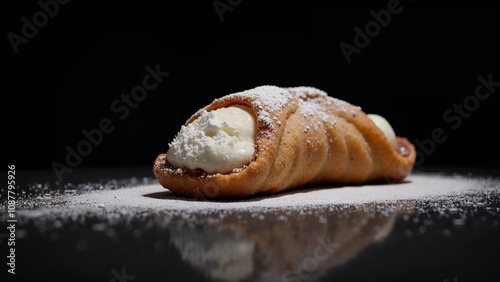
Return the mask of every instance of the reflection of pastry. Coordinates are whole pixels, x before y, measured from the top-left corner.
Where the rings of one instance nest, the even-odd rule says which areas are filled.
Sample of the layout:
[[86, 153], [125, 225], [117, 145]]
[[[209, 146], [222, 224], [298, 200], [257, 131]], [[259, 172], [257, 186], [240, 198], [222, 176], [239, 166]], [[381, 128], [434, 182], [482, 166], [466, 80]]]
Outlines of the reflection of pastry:
[[202, 270], [206, 276], [217, 281], [239, 281], [246, 280], [251, 276], [254, 271], [254, 264], [253, 257], [255, 246], [255, 242], [247, 239], [240, 234], [225, 230], [220, 230], [209, 228], [201, 230], [191, 230], [181, 225], [170, 228], [171, 243], [179, 250], [183, 260], [187, 261], [195, 267]]
[[404, 215], [413, 213], [412, 203], [408, 207], [403, 209], [399, 205], [378, 213], [376, 205], [369, 204], [351, 209], [338, 209], [331, 211], [327, 209], [308, 212], [300, 211], [281, 211], [267, 213], [245, 212], [228, 215], [210, 223], [188, 224], [175, 224], [170, 229], [170, 241], [179, 251], [184, 260], [201, 271], [210, 279], [218, 281], [314, 281], [323, 277], [330, 270], [339, 265], [346, 263], [360, 254], [369, 246], [384, 240], [391, 232], [396, 220]]
[[261, 192], [274, 193], [308, 184], [342, 183], [355, 184], [386, 179], [397, 181], [404, 179], [411, 172], [416, 156], [414, 147], [406, 138], [396, 137], [388, 122], [380, 116], [366, 114], [358, 107], [329, 96], [323, 91], [309, 87], [282, 88], [273, 86], [262, 86], [245, 91], [227, 95], [214, 101], [191, 116], [171, 143], [167, 153], [158, 155], [153, 170], [156, 177], [162, 186], [176, 193], [189, 196], [208, 195], [215, 197], [242, 197]]

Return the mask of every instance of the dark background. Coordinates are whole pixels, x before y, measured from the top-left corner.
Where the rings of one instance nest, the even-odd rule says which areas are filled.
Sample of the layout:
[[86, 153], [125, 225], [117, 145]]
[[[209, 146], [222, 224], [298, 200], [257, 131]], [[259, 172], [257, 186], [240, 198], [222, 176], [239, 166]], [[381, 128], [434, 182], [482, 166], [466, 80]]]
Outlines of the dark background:
[[[479, 75], [486, 77], [493, 73], [493, 80], [500, 81], [498, 69], [498, 1], [445, 1], [401, 0], [402, 12], [392, 16], [389, 24], [381, 30], [359, 54], [353, 54], [351, 64], [347, 62], [339, 46], [342, 41], [354, 45], [354, 27], [364, 28], [373, 18], [369, 11], [385, 9], [390, 1], [340, 1], [310, 2], [232, 1], [220, 0], [219, 3], [233, 3], [232, 11], [224, 11], [222, 21], [213, 5], [214, 1], [135, 1], [127, 2], [73, 1], [59, 5], [59, 9], [27, 44], [21, 44], [16, 55], [7, 35], [12, 32], [22, 36], [23, 16], [32, 21], [34, 14], [42, 9], [37, 2], [4, 3], [3, 13], [4, 79], [2, 97], [6, 162], [20, 169], [50, 168], [54, 160], [64, 165], [68, 146], [74, 149], [85, 137], [81, 131], [98, 128], [101, 119], [110, 118], [116, 127], [113, 132], [103, 135], [103, 139], [76, 167], [113, 166], [151, 166], [157, 155], [167, 150], [168, 144], [188, 117], [217, 97], [266, 84], [281, 86], [313, 86], [321, 89], [333, 96], [361, 106], [365, 112], [379, 113], [390, 121], [397, 134], [413, 141], [431, 138], [433, 129], [441, 128], [447, 136], [446, 141], [436, 145], [432, 152], [422, 153], [417, 166], [451, 165], [456, 166], [498, 168], [499, 146], [498, 129], [499, 87], [458, 125], [443, 119], [443, 114], [475, 93]], [[110, 106], [122, 93], [130, 94], [133, 87], [141, 84], [148, 65], [154, 69], [157, 64], [170, 75], [121, 121]]]

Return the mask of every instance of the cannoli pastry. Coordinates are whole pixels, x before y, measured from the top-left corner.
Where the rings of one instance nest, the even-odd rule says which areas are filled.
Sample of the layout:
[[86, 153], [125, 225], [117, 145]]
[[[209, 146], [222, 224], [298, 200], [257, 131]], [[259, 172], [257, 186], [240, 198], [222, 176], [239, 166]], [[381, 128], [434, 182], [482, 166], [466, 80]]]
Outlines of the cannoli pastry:
[[188, 196], [204, 196], [213, 198], [230, 197], [244, 197], [260, 193], [271, 194], [305, 186], [359, 184], [381, 180], [402, 181], [411, 173], [416, 157], [415, 147], [406, 138], [397, 136], [386, 119], [378, 115], [364, 113], [360, 107], [327, 95], [324, 91], [311, 87], [281, 87], [266, 85], [216, 98], [208, 105], [200, 109], [189, 118], [169, 145], [167, 152], [159, 154], [154, 162], [153, 171], [156, 178], [163, 187], [177, 194]]

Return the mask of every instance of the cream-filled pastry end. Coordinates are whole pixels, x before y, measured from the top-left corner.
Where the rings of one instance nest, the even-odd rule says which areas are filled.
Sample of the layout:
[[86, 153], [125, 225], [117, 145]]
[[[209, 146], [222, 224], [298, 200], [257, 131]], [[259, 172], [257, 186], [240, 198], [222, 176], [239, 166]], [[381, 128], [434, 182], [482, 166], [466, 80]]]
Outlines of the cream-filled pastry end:
[[396, 136], [394, 131], [392, 127], [388, 121], [383, 117], [377, 114], [367, 114], [367, 115], [384, 134], [391, 144], [394, 146], [396, 145]]
[[256, 119], [248, 107], [239, 105], [208, 111], [203, 111], [197, 119], [187, 125], [183, 125], [172, 142], [169, 145], [169, 149], [167, 152], [167, 159], [173, 165], [181, 168], [200, 169], [208, 173], [226, 173], [243, 166], [247, 164], [252, 160], [255, 148], [255, 141], [257, 129], [257, 124]]

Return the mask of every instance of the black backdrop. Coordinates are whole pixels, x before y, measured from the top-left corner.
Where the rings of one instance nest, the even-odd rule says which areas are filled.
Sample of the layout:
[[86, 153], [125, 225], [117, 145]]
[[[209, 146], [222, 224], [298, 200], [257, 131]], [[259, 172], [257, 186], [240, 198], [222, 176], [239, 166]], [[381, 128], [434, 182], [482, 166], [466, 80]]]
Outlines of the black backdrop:
[[[498, 117], [500, 73], [497, 68], [498, 52], [498, 1], [439, 1], [409, 0], [312, 2], [229, 0], [207, 1], [125, 1], [39, 1], [3, 4], [4, 81], [2, 95], [6, 162], [28, 169], [49, 168], [55, 163], [77, 167], [151, 165], [158, 154], [165, 151], [180, 126], [191, 114], [217, 97], [266, 84], [281, 86], [313, 86], [324, 90], [331, 95], [360, 106], [367, 112], [380, 113], [391, 122], [397, 134], [420, 144], [418, 165], [444, 165], [498, 167], [499, 148]], [[147, 67], [162, 72], [158, 82], [147, 80], [150, 90], [138, 93], [148, 72]], [[478, 77], [493, 80], [493, 86], [481, 88], [477, 97]], [[122, 100], [122, 94], [130, 96], [133, 91], [140, 101]], [[68, 150], [75, 150], [77, 155], [67, 160]], [[341, 43], [352, 54], [347, 56], [342, 52]], [[359, 35], [367, 26], [369, 35]], [[84, 130], [91, 133], [93, 139], [86, 136]]]

